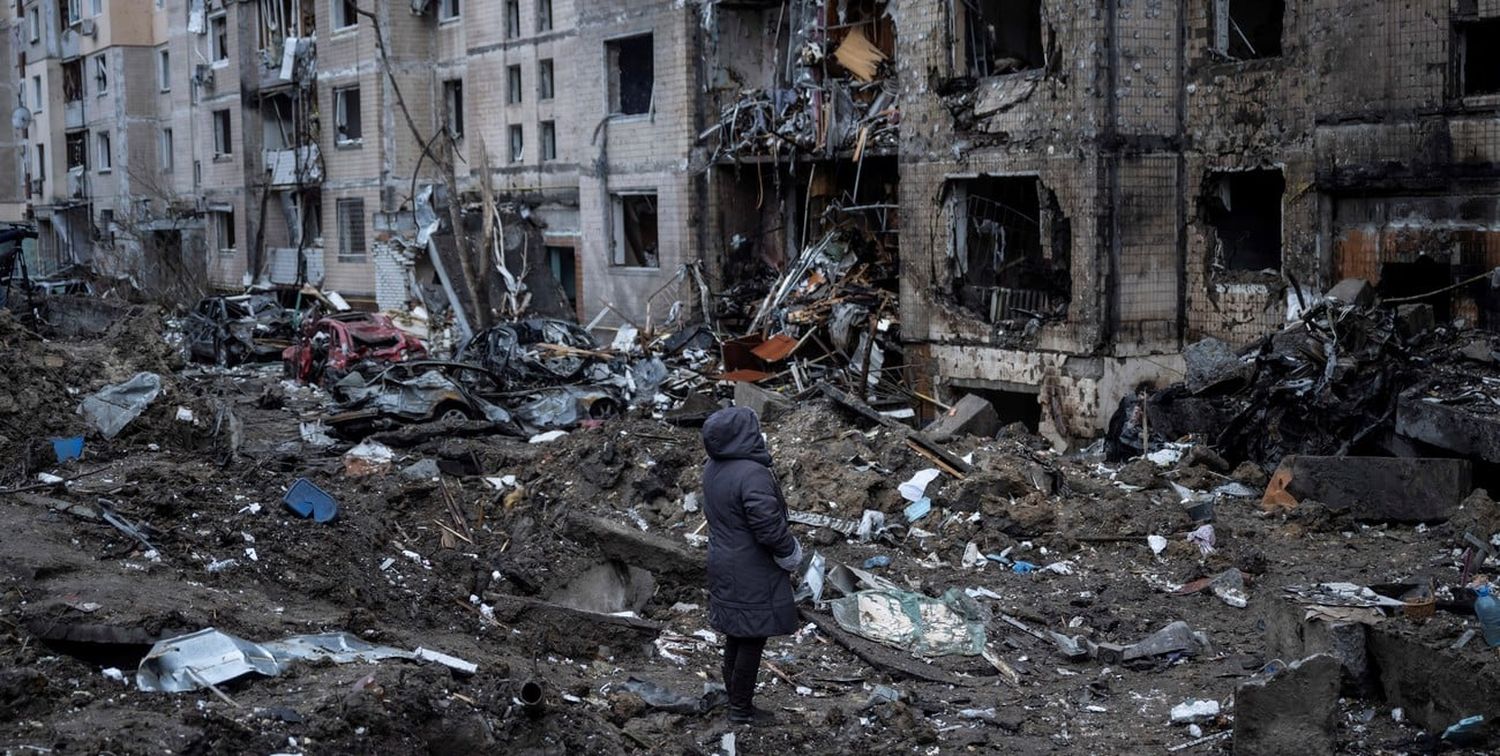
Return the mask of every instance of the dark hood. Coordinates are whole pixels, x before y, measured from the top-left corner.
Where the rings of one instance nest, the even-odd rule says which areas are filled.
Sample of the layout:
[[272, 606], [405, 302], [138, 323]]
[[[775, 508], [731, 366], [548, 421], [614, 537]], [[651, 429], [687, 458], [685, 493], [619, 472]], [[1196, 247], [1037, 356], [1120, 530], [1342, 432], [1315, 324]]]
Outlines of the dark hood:
[[771, 459], [763, 438], [758, 418], [754, 411], [745, 407], [731, 407], [714, 412], [705, 422], [702, 433], [705, 450], [713, 459], [748, 459], [770, 466]]

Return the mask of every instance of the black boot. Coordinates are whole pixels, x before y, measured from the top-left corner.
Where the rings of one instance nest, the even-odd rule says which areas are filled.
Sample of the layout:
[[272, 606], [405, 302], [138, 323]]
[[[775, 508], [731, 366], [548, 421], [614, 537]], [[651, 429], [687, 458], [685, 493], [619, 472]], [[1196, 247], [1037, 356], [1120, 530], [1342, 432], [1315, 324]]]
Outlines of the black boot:
[[777, 721], [776, 714], [752, 705], [747, 709], [731, 705], [728, 717], [730, 722], [734, 724], [747, 724], [753, 726], [763, 726], [773, 724]]

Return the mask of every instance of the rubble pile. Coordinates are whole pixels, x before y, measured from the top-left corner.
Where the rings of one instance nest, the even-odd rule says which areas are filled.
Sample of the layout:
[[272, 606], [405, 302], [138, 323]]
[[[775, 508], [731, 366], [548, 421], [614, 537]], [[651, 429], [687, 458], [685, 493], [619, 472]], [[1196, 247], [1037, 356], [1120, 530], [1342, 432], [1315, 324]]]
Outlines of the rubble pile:
[[[751, 322], [646, 333], [623, 327], [607, 345], [576, 325], [535, 318], [484, 330], [451, 358], [360, 364], [326, 388], [286, 379], [277, 364], [193, 365], [163, 356], [188, 345], [145, 315], [93, 336], [52, 338], [0, 314], [10, 365], [0, 378], [46, 412], [4, 427], [12, 462], [0, 468], [0, 739], [17, 745], [82, 750], [726, 752], [730, 750], [903, 751], [1274, 752], [1293, 741], [1331, 752], [1486, 751], [1500, 678], [1474, 615], [1475, 586], [1500, 567], [1500, 511], [1469, 464], [1367, 464], [1328, 447], [1343, 430], [1313, 433], [1304, 414], [1356, 430], [1406, 401], [1461, 408], [1445, 382], [1430, 403], [1409, 393], [1407, 371], [1435, 363], [1426, 381], [1465, 374], [1481, 386], [1487, 365], [1449, 354], [1456, 344], [1488, 343], [1468, 331], [1407, 336], [1379, 310], [1328, 303], [1310, 308], [1301, 324], [1244, 352], [1205, 345], [1177, 401], [1221, 402], [1230, 417], [1283, 430], [1245, 455], [1277, 454], [1237, 467], [1213, 434], [1171, 436], [1153, 411], [1135, 437], [1154, 440], [1112, 462], [1098, 449], [1063, 454], [970, 396], [923, 431], [904, 421], [899, 378], [860, 379], [897, 355], [894, 308], [878, 246], [849, 229], [819, 241], [742, 311]], [[723, 716], [718, 633], [707, 624], [702, 442], [693, 420], [729, 402], [758, 406], [794, 532], [809, 555], [795, 573], [801, 628], [768, 643], [758, 702], [781, 717], [773, 728], [733, 728]], [[1358, 485], [1422, 491], [1388, 503]], [[388, 420], [350, 431], [353, 413]]]

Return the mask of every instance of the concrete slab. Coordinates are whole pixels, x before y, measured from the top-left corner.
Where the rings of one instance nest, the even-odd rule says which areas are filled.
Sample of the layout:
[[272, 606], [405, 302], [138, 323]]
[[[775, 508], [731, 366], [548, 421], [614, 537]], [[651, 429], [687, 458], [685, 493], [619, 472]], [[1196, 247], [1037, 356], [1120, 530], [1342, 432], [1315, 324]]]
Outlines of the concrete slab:
[[1293, 455], [1284, 458], [1274, 477], [1292, 497], [1299, 501], [1310, 499], [1321, 502], [1336, 510], [1346, 510], [1359, 521], [1440, 522], [1452, 517], [1460, 502], [1473, 490], [1471, 465], [1467, 460], [1435, 458], [1332, 457]]
[[1500, 462], [1500, 416], [1478, 415], [1457, 407], [1422, 401], [1420, 392], [1410, 392], [1399, 399], [1396, 421], [1396, 432], [1401, 435], [1460, 455], [1479, 458], [1489, 462]]
[[970, 435], [993, 439], [1000, 426], [998, 414], [990, 402], [975, 394], [967, 394], [958, 401], [950, 412], [943, 413], [924, 430], [925, 434], [935, 442], [942, 443], [958, 436]]
[[1326, 293], [1326, 297], [1350, 304], [1361, 306], [1367, 306], [1373, 303], [1375, 296], [1375, 292], [1368, 282], [1362, 279], [1354, 278], [1347, 278], [1342, 280]]
[[735, 382], [734, 401], [735, 406], [747, 407], [754, 410], [762, 423], [772, 422], [793, 409], [794, 405], [788, 398], [778, 393], [747, 382]]

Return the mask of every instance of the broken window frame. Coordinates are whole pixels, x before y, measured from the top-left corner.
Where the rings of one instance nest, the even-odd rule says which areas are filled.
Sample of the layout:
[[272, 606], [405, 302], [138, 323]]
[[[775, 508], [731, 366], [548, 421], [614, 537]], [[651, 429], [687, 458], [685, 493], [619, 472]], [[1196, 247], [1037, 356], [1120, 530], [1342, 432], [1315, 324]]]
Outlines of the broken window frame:
[[[605, 40], [608, 84], [609, 114], [614, 118], [648, 116], [655, 111], [655, 57], [654, 35], [649, 32], [623, 36]], [[644, 92], [632, 91], [627, 98], [625, 83], [627, 65], [647, 67], [645, 71], [636, 71], [636, 75], [644, 75], [649, 79]], [[643, 39], [648, 50], [636, 50], [636, 54], [626, 54], [625, 47], [639, 44]]]
[[169, 127], [164, 127], [159, 130], [158, 139], [159, 156], [158, 160], [161, 173], [170, 175], [174, 169], [175, 160], [174, 155], [174, 143], [173, 129]]
[[225, 206], [210, 210], [214, 217], [214, 247], [221, 257], [231, 257], [237, 254], [237, 237], [235, 223], [235, 213], [232, 206]]
[[552, 244], [543, 244], [543, 256], [546, 266], [561, 287], [571, 310], [577, 310], [577, 251], [575, 246]]
[[524, 159], [524, 134], [523, 127], [519, 124], [513, 124], [508, 127], [508, 150], [509, 162], [514, 163], [521, 163]]
[[211, 115], [214, 155], [215, 160], [231, 157], [233, 153], [232, 126], [231, 111], [227, 108], [212, 111]]
[[[1212, 268], [1216, 271], [1256, 272], [1273, 269], [1279, 272], [1285, 264], [1286, 242], [1285, 235], [1286, 185], [1284, 169], [1278, 167], [1241, 170], [1210, 171], [1207, 176], [1206, 186], [1208, 190], [1201, 217], [1212, 233]], [[1252, 249], [1233, 250], [1225, 242], [1225, 226], [1230, 223], [1237, 204], [1235, 186], [1248, 181], [1280, 182], [1281, 190], [1276, 196], [1275, 208], [1276, 218], [1274, 224], [1263, 218], [1241, 219], [1239, 224], [1246, 232], [1247, 237], [1258, 231], [1274, 226], [1277, 240], [1274, 256], [1264, 250]], [[1253, 264], [1240, 262], [1248, 255]]]
[[553, 58], [545, 58], [538, 61], [537, 77], [538, 95], [538, 101], [549, 101], [555, 98], [555, 64]]
[[438, 19], [440, 23], [444, 23], [454, 21], [460, 19], [462, 15], [462, 0], [439, 0], [438, 5]]
[[[1281, 57], [1283, 53], [1282, 39], [1285, 34], [1285, 16], [1286, 4], [1284, 0], [1253, 0], [1258, 10], [1264, 10], [1264, 3], [1275, 2], [1280, 3], [1280, 16], [1274, 52], [1264, 52], [1257, 50], [1250, 37], [1234, 18], [1233, 4], [1239, 0], [1212, 0], [1210, 23], [1211, 48], [1214, 53], [1231, 61], [1240, 62]], [[1237, 44], [1242, 44], [1249, 54], [1235, 54]]]
[[[981, 174], [949, 177], [945, 186], [948, 201], [951, 289], [961, 306], [987, 323], [997, 323], [1023, 316], [1065, 316], [1072, 294], [1071, 264], [1072, 250], [1071, 225], [1058, 206], [1055, 195], [1036, 174]], [[974, 271], [970, 245], [973, 237], [998, 231], [998, 255], [991, 255], [990, 284], [983, 283], [985, 276]], [[964, 300], [962, 289], [988, 289], [988, 305], [983, 310]], [[1050, 278], [1062, 279], [1064, 287], [1026, 286], [1026, 279]], [[1020, 232], [1017, 256], [1008, 255], [1013, 242], [1011, 235]], [[971, 228], [971, 222], [979, 211], [984, 215], [983, 228]], [[1007, 194], [1018, 197], [1013, 207], [1004, 200]], [[1015, 284], [1005, 286], [1006, 274]], [[980, 279], [972, 283], [965, 283], [970, 278]]]
[[451, 79], [443, 81], [443, 96], [445, 119], [450, 133], [453, 139], [458, 140], [463, 139], [465, 130], [464, 115], [464, 92], [462, 79]]
[[335, 219], [339, 237], [338, 246], [338, 261], [342, 263], [364, 263], [368, 255], [368, 248], [364, 210], [364, 199], [360, 197], [345, 197], [336, 199], [335, 206]]
[[552, 31], [554, 25], [553, 14], [553, 5], [552, 0], [537, 0], [536, 11], [537, 22], [536, 24], [538, 33]]
[[520, 9], [520, 0], [505, 0], [504, 8], [505, 18], [505, 39], [513, 39], [519, 37], [521, 32]]
[[555, 120], [544, 120], [539, 123], [539, 136], [540, 158], [542, 162], [553, 161], [557, 159], [556, 124]]
[[171, 92], [171, 86], [170, 51], [165, 45], [157, 51], [157, 61], [158, 69], [157, 74], [159, 92]]
[[109, 91], [109, 77], [107, 53], [101, 53], [92, 57], [92, 66], [94, 69], [93, 73], [96, 84], [96, 97], [101, 97], [106, 95]]
[[227, 22], [227, 14], [219, 13], [209, 18], [210, 58], [212, 64], [216, 67], [227, 66], [229, 59], [229, 36]]
[[521, 63], [507, 65], [506, 71], [506, 104], [511, 105], [523, 103], [523, 75]]
[[[1045, 3], [1040, 0], [1011, 0], [1015, 2], [1035, 3], [1036, 28], [1027, 30], [1027, 48], [1034, 42], [1037, 49], [1025, 51], [1038, 57], [1037, 61], [1023, 60], [1023, 66], [999, 72], [994, 71], [991, 56], [977, 54], [980, 41], [970, 30], [983, 24], [974, 24], [971, 15], [979, 15], [983, 21], [983, 9], [977, 6], [983, 2], [994, 2], [998, 0], [953, 0], [952, 28], [953, 38], [953, 69], [956, 74], [981, 78], [1031, 72], [1045, 69], [1047, 65], [1047, 15]], [[999, 14], [1002, 10], [997, 8], [995, 12]], [[1033, 30], [1036, 37], [1030, 36]]]
[[96, 172], [100, 174], [109, 174], [112, 170], [112, 143], [109, 131], [98, 131], [95, 136], [96, 148]]
[[73, 60], [63, 62], [60, 67], [63, 89], [64, 103], [81, 102], [85, 95], [85, 81], [82, 66], [82, 57]]
[[336, 144], [340, 146], [356, 146], [362, 144], [362, 105], [360, 87], [356, 85], [339, 87], [333, 89], [335, 115], [334, 132]]
[[40, 36], [40, 6], [31, 6], [27, 11], [27, 18], [29, 37], [29, 42], [34, 43], [39, 42]]
[[[1487, 50], [1493, 50], [1497, 38], [1492, 34], [1486, 36], [1486, 32], [1500, 33], [1500, 17], [1459, 19], [1454, 22], [1452, 46], [1453, 62], [1452, 70], [1453, 84], [1452, 89], [1454, 97], [1460, 99], [1493, 97], [1500, 94], [1500, 71], [1492, 72], [1488, 88], [1476, 91], [1471, 89], [1471, 71], [1469, 51], [1472, 33]], [[1487, 60], [1493, 61], [1500, 53], [1491, 52]]]
[[[656, 270], [661, 268], [660, 211], [659, 192], [653, 189], [637, 190], [618, 190], [610, 193], [611, 226], [610, 243], [610, 267], [620, 269], [633, 269]], [[628, 248], [630, 232], [630, 210], [635, 203], [645, 203], [649, 208], [654, 228], [652, 234], [654, 245], [646, 244], [646, 238], [641, 240], [641, 248], [632, 253]]]
[[87, 171], [89, 163], [89, 152], [90, 148], [87, 129], [65, 134], [65, 153], [66, 161], [65, 166], [69, 171], [80, 170]]
[[41, 84], [41, 79], [40, 75], [33, 75], [31, 79], [32, 83], [32, 89], [33, 105], [32, 109], [33, 115], [41, 113], [45, 102], [45, 91]]

